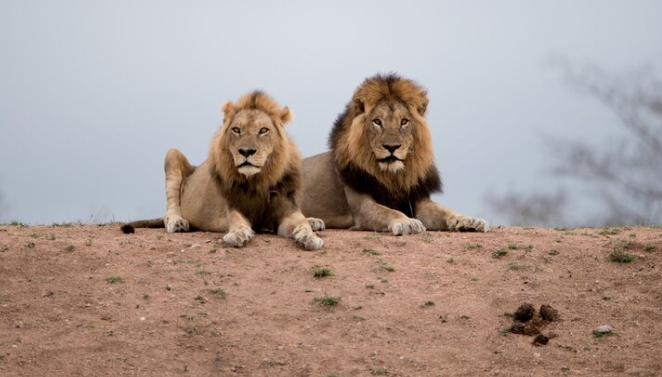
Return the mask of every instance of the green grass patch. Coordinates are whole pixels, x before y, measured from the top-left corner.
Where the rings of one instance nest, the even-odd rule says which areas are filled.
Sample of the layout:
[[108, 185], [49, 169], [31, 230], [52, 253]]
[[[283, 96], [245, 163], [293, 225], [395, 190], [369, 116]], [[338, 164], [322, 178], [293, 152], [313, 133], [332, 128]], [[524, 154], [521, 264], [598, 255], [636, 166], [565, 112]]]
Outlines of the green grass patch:
[[508, 270], [513, 271], [517, 271], [522, 269], [522, 266], [519, 265], [515, 263], [509, 263], [507, 267]]
[[628, 253], [621, 249], [613, 249], [613, 250], [609, 252], [608, 257], [609, 261], [617, 263], [630, 263], [634, 261], [635, 257], [634, 255]]
[[333, 276], [334, 274], [333, 270], [328, 268], [316, 267], [313, 270], [313, 276], [316, 278], [320, 278], [324, 277]]
[[650, 252], [654, 250], [655, 248], [655, 246], [651, 245], [646, 245], [644, 249], [645, 251]]
[[620, 230], [618, 229], [611, 229], [607, 228], [599, 232], [600, 235], [616, 235], [620, 233]]
[[495, 250], [492, 254], [492, 257], [495, 258], [500, 258], [507, 255], [509, 251], [504, 248], [500, 248], [502, 249]]
[[226, 297], [226, 293], [222, 288], [218, 288], [210, 291], [212, 294], [220, 298], [224, 298]]
[[602, 332], [594, 330], [592, 332], [594, 338], [603, 338], [608, 337], [615, 336], [617, 335], [616, 333], [612, 331], [608, 332]]
[[387, 263], [382, 261], [380, 264], [380, 268], [388, 272], [394, 272], [395, 270], [395, 268]]
[[73, 226], [73, 224], [71, 223], [65, 222], [59, 223], [56, 222], [52, 223], [52, 226], [55, 227], [69, 228]]
[[124, 283], [124, 279], [122, 277], [118, 276], [112, 276], [107, 278], [106, 277], [105, 281], [110, 284], [113, 284]]
[[548, 252], [549, 255], [557, 255], [559, 254], [558, 250], [554, 249], [550, 249]]
[[375, 256], [382, 254], [378, 251], [373, 249], [363, 249], [362, 253]]
[[466, 248], [471, 250], [472, 249], [482, 248], [482, 245], [478, 243], [472, 244], [474, 243], [467, 243], [465, 246]]
[[421, 307], [432, 307], [436, 305], [437, 304], [433, 301], [427, 301], [421, 305], [423, 306]]
[[338, 304], [341, 298], [342, 297], [336, 296], [325, 296], [321, 297], [315, 297], [312, 301], [312, 303], [321, 306], [334, 306]]

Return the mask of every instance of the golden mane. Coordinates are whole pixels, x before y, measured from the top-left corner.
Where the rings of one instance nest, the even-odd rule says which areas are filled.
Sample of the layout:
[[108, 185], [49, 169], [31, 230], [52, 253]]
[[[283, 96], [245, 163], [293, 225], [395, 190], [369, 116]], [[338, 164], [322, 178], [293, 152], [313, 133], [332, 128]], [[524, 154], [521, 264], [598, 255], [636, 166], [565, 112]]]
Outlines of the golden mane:
[[[212, 173], [223, 188], [229, 189], [236, 186], [248, 184], [250, 188], [255, 194], [268, 197], [270, 188], [274, 187], [287, 175], [293, 175], [296, 179], [297, 190], [300, 185], [300, 176], [301, 160], [299, 152], [294, 143], [284, 130], [284, 126], [291, 121], [293, 117], [288, 107], [281, 108], [273, 98], [261, 91], [253, 91], [242, 96], [236, 104], [229, 101], [223, 104], [221, 108], [224, 115], [223, 126], [217, 131], [212, 140], [209, 153], [210, 168]], [[238, 172], [229, 149], [226, 136], [230, 125], [235, 115], [244, 110], [254, 110], [266, 113], [272, 120], [276, 127], [278, 144], [274, 148], [267, 163], [259, 174], [249, 177], [244, 176]]]
[[[357, 168], [368, 173], [394, 194], [400, 193], [404, 195], [423, 181], [431, 174], [437, 174], [434, 159], [430, 133], [428, 124], [424, 116], [428, 102], [427, 91], [413, 81], [402, 78], [394, 74], [379, 75], [366, 79], [356, 90], [351, 101], [347, 106], [345, 112], [340, 115], [336, 121], [330, 137], [330, 144], [334, 154], [336, 163], [339, 169]], [[414, 141], [403, 170], [395, 174], [379, 168], [375, 157], [370, 147], [369, 133], [365, 130], [371, 126], [365, 116], [378, 104], [384, 100], [391, 104], [397, 101], [406, 106], [415, 119]]]

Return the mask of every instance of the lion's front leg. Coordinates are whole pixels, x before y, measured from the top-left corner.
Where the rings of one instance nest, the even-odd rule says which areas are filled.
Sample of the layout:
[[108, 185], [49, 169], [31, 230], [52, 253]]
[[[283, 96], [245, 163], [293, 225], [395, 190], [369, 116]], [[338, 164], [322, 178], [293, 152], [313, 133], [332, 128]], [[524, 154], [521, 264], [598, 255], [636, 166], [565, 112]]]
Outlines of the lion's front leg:
[[324, 224], [321, 220], [312, 218], [306, 219], [298, 209], [283, 218], [280, 222], [278, 229], [278, 235], [289, 238], [293, 238], [307, 250], [317, 250], [322, 248], [323, 244], [323, 240], [317, 236], [314, 232], [310, 221], [311, 219], [320, 221], [321, 225], [316, 221], [313, 222], [315, 226], [322, 229], [324, 228]]
[[255, 234], [249, 222], [239, 211], [233, 209], [228, 211], [228, 220], [229, 230], [227, 234], [223, 236], [223, 242], [228, 245], [234, 247], [242, 247], [247, 242], [251, 240]]
[[485, 220], [480, 218], [467, 216], [428, 200], [424, 200], [416, 204], [416, 217], [430, 230], [470, 231], [485, 232], [489, 230], [489, 226]]
[[424, 232], [426, 229], [423, 223], [417, 219], [410, 218], [401, 212], [387, 207], [378, 203], [370, 196], [366, 194], [362, 194], [346, 186], [345, 191], [348, 203], [354, 219], [354, 225], [352, 229], [359, 230], [387, 231], [397, 236]]

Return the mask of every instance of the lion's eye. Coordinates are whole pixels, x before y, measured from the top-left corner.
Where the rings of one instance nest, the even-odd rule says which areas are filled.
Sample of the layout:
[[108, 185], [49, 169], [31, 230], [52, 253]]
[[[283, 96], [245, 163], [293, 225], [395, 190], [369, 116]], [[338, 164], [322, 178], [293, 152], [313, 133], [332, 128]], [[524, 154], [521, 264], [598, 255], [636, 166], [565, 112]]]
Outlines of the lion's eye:
[[409, 120], [405, 118], [401, 120], [400, 125], [403, 126], [407, 125], [409, 122]]
[[265, 134], [269, 132], [269, 129], [267, 128], [262, 128], [259, 130], [259, 134]]
[[382, 121], [379, 119], [373, 119], [372, 123], [373, 121], [373, 125], [374, 124], [380, 127], [382, 126]]
[[234, 127], [231, 129], [233, 133], [238, 134], [242, 133], [241, 132], [240, 128], [236, 127]]

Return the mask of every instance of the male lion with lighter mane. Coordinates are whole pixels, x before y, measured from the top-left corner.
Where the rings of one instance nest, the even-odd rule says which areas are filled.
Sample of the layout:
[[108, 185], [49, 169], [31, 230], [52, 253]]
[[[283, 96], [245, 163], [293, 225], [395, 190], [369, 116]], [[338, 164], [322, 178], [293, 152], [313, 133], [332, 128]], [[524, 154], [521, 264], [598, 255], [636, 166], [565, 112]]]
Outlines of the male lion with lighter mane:
[[301, 205], [303, 215], [321, 218], [328, 228], [350, 228], [355, 230], [388, 231], [395, 235], [413, 234], [429, 230], [488, 231], [486, 220], [466, 216], [431, 201], [430, 194], [441, 191], [441, 180], [434, 162], [430, 131], [424, 115], [428, 104], [427, 92], [413, 81], [391, 74], [376, 76], [366, 79], [356, 90], [351, 101], [335, 122], [329, 139], [331, 151], [303, 159], [304, 189]]
[[294, 143], [284, 130], [284, 125], [291, 121], [292, 116], [288, 107], [281, 108], [273, 99], [263, 92], [256, 91], [243, 95], [237, 103], [227, 102], [221, 107], [224, 114], [223, 125], [213, 138], [207, 160], [197, 167], [191, 165], [184, 155], [176, 149], [169, 150], [165, 159], [167, 210], [164, 218], [131, 222], [121, 228], [126, 233], [132, 233], [135, 227], [165, 227], [168, 232], [178, 232], [193, 229], [215, 232], [228, 232], [223, 237], [223, 242], [231, 246], [240, 247], [253, 238], [255, 231], [277, 232], [280, 236], [293, 238], [306, 249], [320, 249], [324, 243], [313, 231], [325, 228], [320, 219], [304, 218], [296, 202], [302, 185], [301, 157]]

